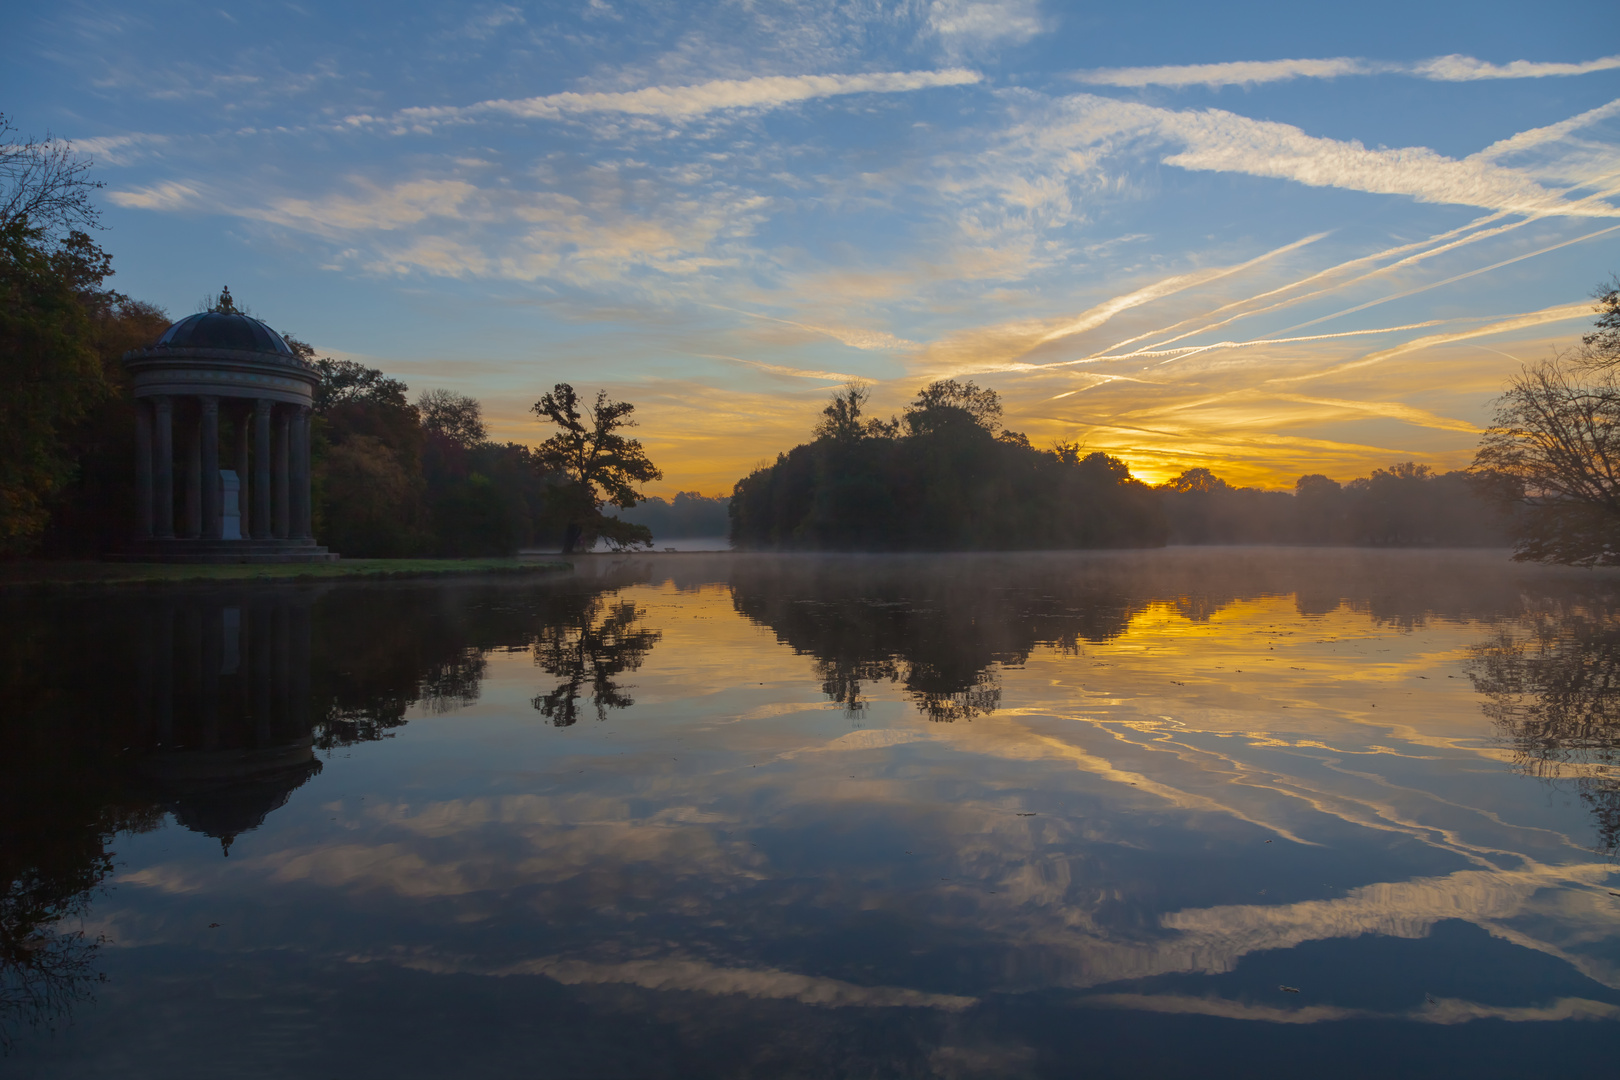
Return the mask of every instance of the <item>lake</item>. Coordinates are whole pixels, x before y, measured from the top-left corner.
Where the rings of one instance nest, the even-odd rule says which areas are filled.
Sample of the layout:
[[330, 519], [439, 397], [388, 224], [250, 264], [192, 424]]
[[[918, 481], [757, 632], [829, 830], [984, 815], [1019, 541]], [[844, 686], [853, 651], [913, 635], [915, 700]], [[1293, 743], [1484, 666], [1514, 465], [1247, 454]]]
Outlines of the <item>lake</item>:
[[1620, 1032], [1620, 575], [1510, 564], [1503, 552], [1171, 548], [1158, 552], [860, 557], [675, 554], [582, 557], [574, 574], [518, 579], [3, 593], [5, 702], [0, 739], [5, 884], [0, 923], [2, 1074], [18, 1077], [892, 1077], [1608, 1075]]

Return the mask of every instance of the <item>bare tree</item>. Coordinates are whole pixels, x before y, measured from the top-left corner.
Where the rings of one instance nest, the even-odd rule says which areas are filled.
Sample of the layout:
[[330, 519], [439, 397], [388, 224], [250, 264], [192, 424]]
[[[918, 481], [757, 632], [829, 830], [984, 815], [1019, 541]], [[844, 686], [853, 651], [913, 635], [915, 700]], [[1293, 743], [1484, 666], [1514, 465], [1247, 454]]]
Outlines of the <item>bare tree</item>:
[[8, 116], [0, 112], [0, 231], [19, 223], [59, 239], [72, 232], [101, 227], [100, 212], [92, 200], [92, 192], [105, 185], [88, 177], [92, 161], [75, 153], [70, 142], [47, 135], [41, 140], [30, 136], [23, 140]]
[[1517, 559], [1587, 565], [1620, 563], [1620, 385], [1613, 370], [1594, 370], [1578, 358], [1556, 357], [1525, 369], [1498, 400], [1494, 420], [1483, 436], [1472, 466], [1501, 500], [1518, 504]]
[[1598, 287], [1592, 294], [1599, 314], [1595, 322], [1597, 329], [1583, 337], [1580, 358], [1585, 365], [1593, 367], [1612, 367], [1620, 364], [1620, 275], [1615, 275], [1606, 283]]

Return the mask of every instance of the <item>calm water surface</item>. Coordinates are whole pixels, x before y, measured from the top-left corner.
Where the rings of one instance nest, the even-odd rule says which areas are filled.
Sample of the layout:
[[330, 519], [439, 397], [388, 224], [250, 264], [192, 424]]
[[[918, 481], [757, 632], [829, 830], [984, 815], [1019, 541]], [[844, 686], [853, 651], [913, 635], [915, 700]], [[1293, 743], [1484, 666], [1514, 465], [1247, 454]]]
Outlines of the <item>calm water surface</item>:
[[0, 596], [5, 698], [0, 716], [1, 1074], [20, 1077], [1534, 1076], [1611, 1074], [1620, 1026], [1620, 576], [1513, 566], [1499, 553], [1248, 550], [1089, 555], [802, 558], [677, 554], [588, 560], [561, 578]]

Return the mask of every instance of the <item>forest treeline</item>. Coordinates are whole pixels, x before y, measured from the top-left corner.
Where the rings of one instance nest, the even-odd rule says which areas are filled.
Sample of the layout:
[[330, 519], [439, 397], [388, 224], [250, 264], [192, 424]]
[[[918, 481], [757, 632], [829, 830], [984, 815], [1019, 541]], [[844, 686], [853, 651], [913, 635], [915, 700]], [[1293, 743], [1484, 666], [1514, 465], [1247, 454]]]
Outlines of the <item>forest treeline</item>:
[[1318, 473], [1298, 478], [1291, 492], [1231, 486], [1204, 467], [1189, 470], [1154, 490], [1165, 514], [1171, 544], [1293, 544], [1359, 546], [1507, 547], [1512, 541], [1512, 511], [1491, 497], [1475, 476], [1465, 471], [1438, 473], [1422, 464], [1402, 462], [1342, 484]]
[[824, 411], [811, 439], [737, 483], [731, 502], [732, 540], [738, 547], [767, 550], [985, 550], [1146, 547], [1174, 544], [1288, 544], [1422, 546], [1507, 546], [1510, 517], [1467, 472], [1435, 473], [1427, 466], [1405, 461], [1342, 485], [1323, 475], [1303, 476], [1291, 492], [1232, 486], [1206, 468], [1192, 469], [1155, 488], [1132, 477], [1124, 461], [1068, 443], [1039, 450], [1020, 433], [998, 428], [1002, 407], [994, 391], [947, 379], [927, 386], [896, 421], [866, 418], [867, 390], [854, 384], [841, 389]]

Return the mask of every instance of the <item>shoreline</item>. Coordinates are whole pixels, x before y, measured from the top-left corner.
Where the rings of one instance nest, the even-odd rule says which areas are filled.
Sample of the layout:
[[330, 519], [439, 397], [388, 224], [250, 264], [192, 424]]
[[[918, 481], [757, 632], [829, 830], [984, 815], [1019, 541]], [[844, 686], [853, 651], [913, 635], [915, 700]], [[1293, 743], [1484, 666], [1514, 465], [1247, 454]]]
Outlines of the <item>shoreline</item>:
[[351, 559], [328, 563], [230, 564], [118, 563], [84, 560], [42, 561], [0, 563], [0, 591], [118, 586], [159, 586], [222, 583], [293, 583], [427, 579], [460, 576], [559, 573], [573, 570], [573, 563], [558, 557], [517, 556], [459, 559], [402, 558], [398, 559]]

